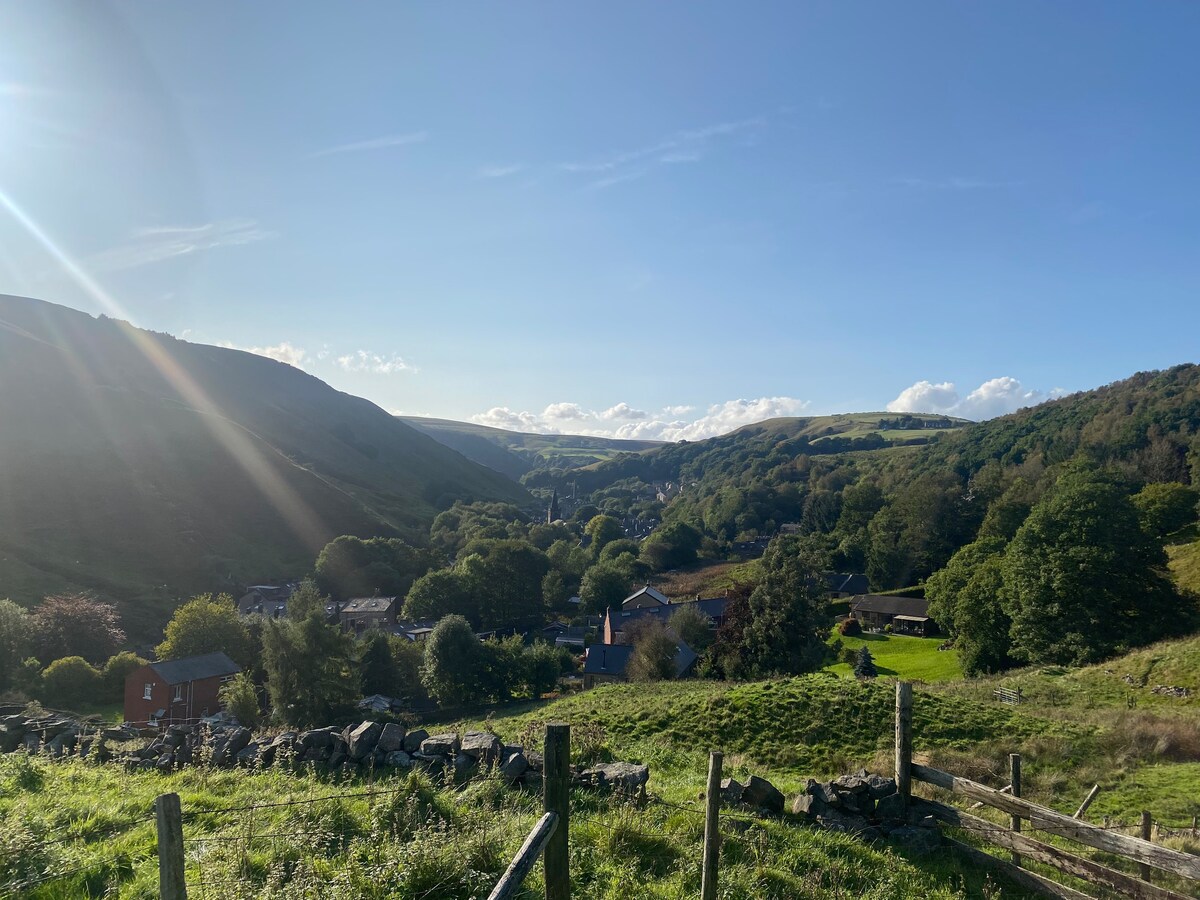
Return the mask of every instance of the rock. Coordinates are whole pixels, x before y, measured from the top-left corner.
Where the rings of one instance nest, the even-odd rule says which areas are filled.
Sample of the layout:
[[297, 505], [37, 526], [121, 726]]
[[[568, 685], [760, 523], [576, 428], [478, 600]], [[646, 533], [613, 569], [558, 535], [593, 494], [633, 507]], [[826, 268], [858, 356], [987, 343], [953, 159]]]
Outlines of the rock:
[[454, 758], [453, 764], [454, 774], [457, 779], [464, 779], [469, 777], [475, 773], [479, 766], [479, 760], [473, 756], [464, 752], [459, 752]]
[[830, 783], [821, 783], [811, 779], [807, 783], [805, 791], [820, 800], [827, 805], [832, 806], [840, 805], [840, 801], [836, 792]]
[[501, 746], [499, 738], [494, 734], [486, 732], [467, 732], [463, 737], [461, 743], [461, 752], [470, 756], [486, 765], [493, 763], [499, 759]]
[[365, 721], [351, 731], [349, 738], [349, 758], [355, 761], [359, 761], [369, 756], [373, 752], [382, 732], [382, 726], [377, 723], [369, 721]]
[[241, 727], [236, 727], [229, 736], [229, 742], [227, 746], [228, 755], [235, 756], [248, 746], [252, 737], [252, 733], [249, 728]]
[[744, 789], [741, 803], [773, 813], [782, 813], [784, 808], [784, 795], [768, 781], [758, 776], [752, 775]]
[[299, 737], [300, 746], [305, 750], [313, 748], [327, 748], [332, 746], [333, 739], [336, 729], [330, 727], [328, 728], [314, 729], [301, 733]]
[[454, 756], [459, 751], [459, 740], [456, 733], [444, 733], [428, 737], [421, 742], [420, 749], [421, 753], [428, 755], [440, 755], [450, 757]]
[[397, 723], [389, 723], [384, 725], [379, 737], [376, 748], [386, 754], [403, 750], [405, 739], [405, 728]]
[[791, 811], [795, 814], [803, 815], [811, 820], [815, 819], [819, 816], [828, 814], [831, 809], [828, 805], [818, 798], [808, 793], [802, 793], [793, 800]]
[[905, 826], [892, 829], [889, 835], [889, 839], [911, 853], [920, 856], [928, 855], [940, 848], [942, 842], [940, 832], [936, 829], [921, 828]]
[[414, 731], [409, 731], [405, 736], [403, 744], [403, 749], [407, 752], [412, 753], [419, 750], [423, 741], [429, 737], [428, 732], [423, 729], [418, 729]]
[[331, 768], [339, 766], [348, 759], [348, 754], [341, 748], [339, 747], [334, 749], [328, 759], [328, 763]]
[[174, 753], [177, 763], [182, 766], [193, 764], [194, 756], [193, 750], [185, 744], [177, 749]]
[[261, 748], [258, 742], [252, 742], [236, 754], [236, 764], [240, 766], [247, 767], [253, 766], [257, 762], [259, 758]]
[[896, 792], [896, 785], [894, 779], [884, 777], [876, 774], [871, 774], [867, 779], [870, 795], [874, 800], [879, 800]]
[[544, 761], [543, 754], [536, 751], [530, 750], [524, 753], [529, 764], [530, 770], [540, 773], [544, 770]]
[[858, 794], [869, 792], [869, 784], [867, 780], [856, 775], [850, 775], [846, 776], [841, 776], [832, 782], [835, 789], [840, 793]]
[[511, 782], [515, 781], [525, 774], [529, 767], [528, 761], [523, 752], [517, 751], [508, 754], [500, 766], [499, 773], [501, 777]]
[[408, 753], [402, 750], [395, 750], [388, 753], [384, 759], [384, 764], [389, 767], [406, 768], [411, 768], [413, 765], [413, 759]]
[[744, 786], [734, 778], [726, 778], [721, 781], [721, 795], [722, 801], [728, 804], [737, 804], [741, 803], [744, 790]]
[[898, 794], [894, 793], [880, 799], [876, 805], [875, 814], [878, 819], [884, 821], [901, 821], [905, 819], [905, 806], [903, 798]]
[[855, 834], [860, 834], [869, 827], [865, 819], [859, 816], [845, 814], [836, 810], [830, 810], [819, 815], [816, 820], [821, 826], [830, 830], [839, 831]]
[[630, 795], [644, 795], [649, 776], [649, 766], [620, 762], [596, 765], [581, 773], [580, 780], [585, 785], [602, 788], [611, 788]]

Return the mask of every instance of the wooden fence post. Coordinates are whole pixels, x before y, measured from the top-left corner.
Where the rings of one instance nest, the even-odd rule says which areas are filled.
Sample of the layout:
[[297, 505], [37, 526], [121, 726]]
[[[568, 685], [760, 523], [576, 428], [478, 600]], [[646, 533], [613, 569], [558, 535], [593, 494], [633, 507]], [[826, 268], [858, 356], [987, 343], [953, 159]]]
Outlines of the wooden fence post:
[[[1152, 838], [1152, 817], [1150, 811], [1143, 811], [1141, 814], [1141, 826], [1140, 835], [1143, 840], [1150, 841]], [[1139, 874], [1141, 879], [1148, 882], [1151, 881], [1151, 866], [1144, 864], [1139, 864]]]
[[1098, 794], [1101, 788], [1099, 784], [1095, 784], [1077, 810], [1072, 818], [1082, 819], [1087, 810]]
[[186, 893], [181, 804], [177, 793], [158, 795], [155, 801], [158, 845], [160, 900], [186, 900]]
[[902, 799], [904, 811], [907, 812], [911, 791], [912, 723], [912, 685], [908, 682], [897, 682], [896, 687], [895, 712], [895, 779], [897, 792]]
[[701, 900], [716, 900], [717, 894], [720, 841], [719, 820], [723, 754], [718, 751], [711, 751], [710, 756], [706, 798], [706, 812], [704, 836]]
[[[1009, 754], [1011, 795], [1017, 798], [1021, 797], [1021, 756], [1017, 754]], [[1021, 832], [1021, 816], [1013, 814], [1010, 821], [1012, 831], [1017, 833]], [[1016, 865], [1021, 865], [1021, 855], [1015, 852], [1012, 855], [1012, 862]]]
[[546, 726], [544, 753], [544, 811], [557, 813], [557, 824], [543, 851], [546, 900], [569, 900], [571, 891], [569, 868], [569, 839], [570, 737], [570, 724], [552, 723]]

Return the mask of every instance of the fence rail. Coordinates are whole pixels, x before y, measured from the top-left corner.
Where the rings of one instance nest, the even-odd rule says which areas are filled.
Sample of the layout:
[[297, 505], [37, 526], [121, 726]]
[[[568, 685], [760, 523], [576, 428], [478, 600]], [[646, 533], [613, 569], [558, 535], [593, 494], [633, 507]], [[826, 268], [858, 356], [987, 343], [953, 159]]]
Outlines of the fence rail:
[[[901, 771], [917, 780], [1010, 815], [1009, 828], [940, 803], [920, 800], [920, 808], [947, 825], [974, 834], [986, 842], [1013, 853], [1011, 862], [957, 841], [951, 844], [979, 863], [994, 867], [1019, 883], [1048, 897], [1087, 898], [1091, 896], [1020, 867], [1023, 856], [1094, 885], [1137, 900], [1188, 900], [1187, 896], [1151, 883], [1151, 868], [1200, 884], [1200, 857], [1152, 843], [1150, 814], [1144, 812], [1137, 837], [1121, 834], [1108, 826], [1089, 823], [1080, 818], [1099, 788], [1094, 788], [1074, 817], [1020, 798], [1020, 756], [1010, 756], [1011, 784], [1001, 791], [962, 777], [911, 761], [911, 686], [902, 682], [896, 685], [896, 766], [898, 791], [908, 800], [911, 789], [910, 781], [900, 778]], [[1140, 878], [1035, 839], [1021, 832], [1022, 820], [1032, 828], [1114, 855], [1138, 866]]]

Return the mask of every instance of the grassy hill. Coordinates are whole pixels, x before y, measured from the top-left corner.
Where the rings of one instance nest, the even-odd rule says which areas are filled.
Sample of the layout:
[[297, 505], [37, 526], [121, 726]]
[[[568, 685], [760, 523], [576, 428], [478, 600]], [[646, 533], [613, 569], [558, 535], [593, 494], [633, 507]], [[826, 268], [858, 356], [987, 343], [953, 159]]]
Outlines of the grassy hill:
[[422, 536], [435, 514], [458, 498], [529, 502], [522, 488], [405, 425], [370, 402], [341, 393], [301, 370], [249, 353], [189, 343], [35, 300], [0, 296], [0, 595], [28, 603], [53, 590], [94, 589], [122, 604], [132, 633], [153, 633], [176, 596], [306, 573], [323, 543], [340, 534]]
[[504, 474], [515, 480], [536, 468], [555, 467], [566, 469], [582, 467], [612, 458], [620, 453], [636, 453], [662, 446], [664, 442], [614, 439], [594, 436], [524, 433], [450, 420], [420, 417], [400, 417], [402, 421], [474, 461]]

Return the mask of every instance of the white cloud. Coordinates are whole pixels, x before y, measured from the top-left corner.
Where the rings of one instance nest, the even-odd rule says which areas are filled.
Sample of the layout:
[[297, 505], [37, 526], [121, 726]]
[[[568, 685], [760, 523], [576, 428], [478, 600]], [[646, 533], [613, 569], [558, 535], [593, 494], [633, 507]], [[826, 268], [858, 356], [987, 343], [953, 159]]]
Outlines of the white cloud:
[[348, 372], [365, 372], [375, 374], [388, 375], [404, 372], [417, 372], [416, 368], [397, 355], [386, 356], [361, 350], [352, 353], [336, 357], [335, 362], [338, 367]]
[[389, 135], [367, 140], [336, 145], [310, 153], [312, 158], [344, 153], [367, 151], [426, 142], [429, 136], [427, 130], [409, 133]]
[[88, 258], [90, 268], [103, 271], [116, 271], [134, 268], [222, 247], [244, 245], [276, 237], [275, 233], [261, 228], [254, 220], [236, 220], [230, 219], [194, 226], [156, 226], [136, 229], [129, 243], [103, 251]]
[[481, 167], [478, 171], [479, 177], [492, 179], [497, 178], [504, 178], [518, 173], [524, 170], [524, 166], [519, 164], [513, 164], [509, 165], [490, 165]]
[[272, 346], [260, 347], [239, 347], [227, 341], [222, 341], [218, 346], [230, 349], [240, 350], [279, 361], [303, 370], [307, 354], [304, 349], [297, 347], [286, 341]]
[[694, 408], [689, 406], [667, 406], [654, 415], [621, 402], [597, 413], [588, 410], [575, 403], [551, 403], [540, 413], [497, 407], [471, 417], [474, 422], [489, 426], [536, 433], [562, 433], [564, 429], [578, 434], [629, 439], [674, 441], [700, 439], [726, 433], [739, 427], [775, 417], [800, 415], [809, 406], [808, 402], [788, 397], [767, 397], [750, 400], [732, 400], [710, 406], [704, 415], [690, 419], [680, 418]]
[[962, 398], [953, 382], [932, 383], [928, 381], [920, 381], [902, 391], [895, 399], [886, 405], [889, 412], [919, 412], [950, 415], [979, 421], [996, 417], [1064, 395], [1065, 391], [1061, 387], [1046, 391], [1025, 388], [1018, 379], [1007, 375], [987, 380]]
[[648, 413], [642, 410], [635, 409], [625, 402], [620, 402], [600, 413], [599, 418], [606, 420], [639, 420], [648, 418]]
[[652, 143], [633, 149], [585, 160], [560, 163], [559, 168], [563, 171], [579, 175], [604, 176], [590, 182], [586, 188], [596, 190], [644, 177], [656, 166], [699, 162], [719, 140], [743, 137], [766, 125], [766, 120], [760, 117], [745, 120], [725, 122], [690, 130], [682, 130]]

